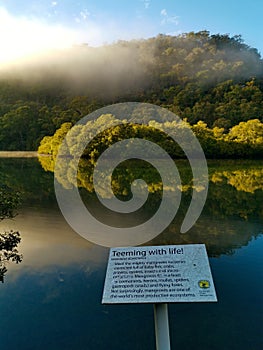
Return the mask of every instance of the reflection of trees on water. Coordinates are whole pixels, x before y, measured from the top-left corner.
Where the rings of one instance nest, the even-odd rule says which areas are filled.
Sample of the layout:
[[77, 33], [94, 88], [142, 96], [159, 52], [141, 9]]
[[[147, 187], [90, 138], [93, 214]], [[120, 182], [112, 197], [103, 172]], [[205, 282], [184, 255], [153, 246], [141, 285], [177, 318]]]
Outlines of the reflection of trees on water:
[[207, 203], [209, 206], [209, 210], [215, 215], [219, 217], [237, 216], [247, 220], [252, 217], [262, 219], [263, 215], [263, 210], [262, 206], [263, 198], [263, 168], [253, 168], [249, 169], [228, 170], [215, 172], [211, 175], [210, 189], [210, 194]]
[[15, 231], [11, 231], [9, 232], [5, 232], [0, 234], [0, 282], [4, 283], [4, 278], [6, 271], [7, 273], [7, 269], [6, 265], [11, 261], [16, 263], [20, 263], [22, 260], [22, 256], [18, 251], [16, 248], [19, 243], [20, 243], [21, 239], [19, 232]]
[[37, 206], [39, 203], [50, 206], [55, 198], [53, 188], [53, 177], [51, 173], [47, 172], [43, 172], [43, 169], [36, 158], [0, 158], [0, 184], [4, 185], [15, 192], [19, 193], [21, 205], [27, 202], [32, 206]]
[[[223, 183], [233, 186], [238, 191], [253, 193], [257, 190], [263, 190], [263, 166], [251, 165], [246, 166], [244, 162], [244, 168], [236, 169], [234, 165], [225, 165], [224, 170], [221, 165], [218, 172], [214, 167], [210, 173], [210, 182], [216, 184]], [[156, 181], [160, 178], [151, 165], [146, 168], [145, 163], [143, 167], [139, 161], [132, 163], [132, 167], [127, 170], [127, 163], [117, 169], [116, 170], [115, 174], [118, 174], [118, 178], [120, 185], [130, 179], [131, 177], [136, 178], [136, 176], [144, 176], [149, 185], [157, 184], [157, 190], [159, 190], [160, 181]], [[90, 193], [94, 190], [92, 182], [92, 175], [94, 168], [94, 164], [82, 158], [79, 163], [78, 172], [78, 181], [79, 187], [85, 187]], [[185, 161], [177, 161], [176, 164], [178, 166], [181, 176], [181, 180], [184, 184], [183, 191], [191, 188], [189, 181], [191, 178], [191, 171], [189, 167], [187, 167]], [[64, 170], [57, 173], [62, 177], [58, 179], [64, 187], [71, 187], [73, 182], [71, 177], [76, 170], [73, 161], [70, 165], [66, 172]], [[45, 171], [54, 172], [54, 157], [42, 156], [39, 159], [40, 164]]]
[[[7, 271], [7, 265], [10, 261], [13, 262], [18, 263], [22, 261], [22, 256], [15, 247], [20, 243], [21, 239], [19, 232], [15, 231], [11, 231], [9, 232], [0, 233], [0, 282], [4, 283], [4, 277]], [[0, 207], [0, 220], [14, 217], [15, 214], [14, 211], [17, 206], [19, 202], [19, 194], [6, 186], [0, 186], [0, 196], [1, 200]]]
[[[176, 189], [182, 191], [182, 199], [179, 211], [175, 219], [166, 230], [149, 244], [170, 244], [205, 243], [210, 256], [218, 256], [224, 253], [230, 254], [234, 249], [248, 244], [252, 237], [263, 231], [263, 225], [259, 226], [263, 216], [263, 169], [259, 162], [239, 162], [231, 163], [219, 162], [209, 169], [209, 191], [203, 214], [192, 229], [184, 234], [180, 234], [180, 225], [187, 210], [192, 196], [192, 173], [186, 161], [178, 161], [176, 164], [180, 173], [182, 185], [175, 184]], [[130, 185], [134, 179], [143, 178], [147, 183], [151, 201], [145, 209], [149, 211], [148, 216], [156, 209], [161, 198], [163, 188], [160, 177], [154, 168], [142, 162], [131, 161], [130, 166], [127, 162], [115, 169], [112, 179], [112, 186], [114, 194], [123, 199], [130, 198]], [[80, 188], [85, 189], [87, 195], [82, 197], [91, 202], [93, 207], [95, 195], [92, 180], [93, 165], [86, 160], [81, 159], [78, 168], [78, 184]], [[64, 187], [71, 188], [73, 183], [72, 177], [77, 169], [69, 168], [67, 172], [61, 170], [59, 180]], [[46, 169], [53, 170], [52, 159], [46, 157], [39, 160]], [[107, 199], [110, 193], [104, 193]], [[253, 226], [256, 220], [259, 225]], [[143, 216], [140, 211], [136, 213]], [[129, 221], [125, 219], [124, 225]], [[107, 213], [107, 218], [112, 214]], [[199, 188], [194, 190], [203, 190]]]
[[[263, 194], [263, 168], [255, 164], [249, 167], [238, 168], [237, 170], [232, 163], [231, 167], [226, 166], [218, 171], [215, 167], [209, 171], [210, 175], [209, 191], [205, 210], [212, 215], [218, 217], [224, 217], [235, 216], [247, 219], [252, 216], [262, 218], [263, 214], [262, 206]], [[134, 179], [144, 178], [148, 185], [148, 191], [159, 196], [163, 189], [160, 177], [156, 170], [151, 166], [144, 162], [133, 162], [129, 163], [124, 163], [114, 171], [111, 184], [113, 192], [119, 197], [124, 199], [131, 197], [130, 186]], [[174, 183], [174, 188], [169, 188], [170, 191], [179, 190], [185, 195], [185, 199], [192, 196], [192, 190], [198, 191], [202, 191], [202, 186], [199, 188], [193, 188], [191, 170], [185, 161], [179, 161], [177, 164], [180, 174], [182, 184]], [[93, 180], [92, 176], [94, 168], [91, 162], [81, 159], [79, 163], [77, 177], [79, 187], [86, 189], [90, 194], [94, 193]], [[71, 163], [66, 172], [64, 168], [59, 172], [57, 179], [65, 189], [73, 186], [76, 170]], [[52, 158], [46, 157], [41, 157], [40, 161], [45, 170], [53, 171], [53, 163]], [[109, 198], [113, 194], [103, 191], [104, 183], [102, 176], [100, 189], [101, 187], [100, 197]], [[169, 175], [169, 169], [167, 171]]]
[[[205, 243], [211, 256], [231, 252], [232, 249], [246, 245], [255, 235], [263, 231], [263, 210], [262, 206], [263, 198], [263, 182], [262, 165], [258, 162], [212, 162], [209, 172], [210, 176], [209, 193], [203, 213], [193, 228], [185, 234], [179, 234], [179, 228], [191, 200], [192, 194], [192, 175], [186, 161], [176, 162], [182, 181], [182, 199], [179, 211], [173, 223], [157, 239], [150, 243], [160, 244]], [[22, 192], [23, 200], [24, 196], [40, 206], [48, 200], [49, 208], [53, 207], [54, 200], [53, 189], [53, 177], [51, 173], [41, 171], [39, 165], [33, 160], [16, 160], [5, 161], [6, 167], [1, 169], [0, 176], [6, 176], [2, 183], [6, 182], [9, 186]], [[152, 192], [149, 196], [149, 204], [146, 209], [150, 212], [144, 214], [147, 218], [158, 206], [162, 193], [162, 185], [158, 176], [152, 167], [142, 163], [142, 170], [136, 168], [135, 163], [131, 163], [123, 176], [121, 167], [115, 170], [114, 192], [122, 199], [129, 198], [130, 192], [130, 183], [133, 178], [140, 177], [145, 178]], [[81, 159], [78, 170], [78, 181], [84, 200], [91, 203], [95, 208], [95, 197], [92, 181], [92, 173], [93, 167], [88, 162]], [[72, 186], [71, 179], [73, 169], [67, 169], [61, 179], [63, 185]], [[52, 157], [44, 157], [40, 159], [46, 171], [53, 171]], [[116, 219], [117, 215], [112, 215], [109, 211], [108, 216], [113, 220], [121, 222], [121, 215]], [[18, 163], [27, 164], [21, 168]], [[100, 210], [102, 219], [104, 211]]]
[[17, 207], [19, 203], [19, 194], [18, 192], [13, 190], [7, 186], [2, 184], [0, 187], [0, 196], [1, 200], [0, 205], [0, 220], [2, 220], [7, 218], [11, 218], [15, 216], [15, 210]]
[[212, 183], [218, 183], [225, 182], [230, 185], [234, 187], [237, 191], [241, 191], [251, 193], [255, 193], [255, 191], [263, 189], [263, 167], [258, 169], [245, 169], [229, 171], [219, 171], [212, 174], [211, 179]]
[[209, 257], [217, 257], [223, 254], [232, 255], [236, 249], [247, 246], [250, 241], [263, 233], [263, 225], [246, 222], [234, 219], [225, 219], [221, 220], [219, 219], [211, 220], [211, 215], [202, 215], [191, 230], [183, 234], [179, 234], [180, 225], [176, 219], [162, 234], [161, 234], [150, 242], [147, 242], [147, 245], [163, 245], [186, 244], [193, 244], [204, 243], [208, 252]]
[[[118, 166], [112, 175], [112, 189], [116, 196], [125, 196], [130, 195], [130, 184], [136, 179], [144, 179], [148, 186], [148, 191], [151, 193], [162, 191], [163, 187], [160, 175], [154, 167], [144, 161], [136, 160], [124, 161], [120, 166]], [[75, 174], [77, 170], [77, 179], [79, 188], [85, 188], [90, 193], [94, 193], [93, 178], [94, 164], [87, 160], [81, 158], [78, 165], [78, 169], [76, 169], [74, 161], [69, 162], [69, 167], [66, 169], [57, 169], [56, 176], [59, 183], [65, 188], [71, 188], [75, 182]], [[190, 168], [186, 166], [179, 166], [179, 170], [182, 184], [178, 184], [174, 178], [174, 175], [171, 169], [166, 169], [167, 174], [172, 179], [169, 181], [175, 185], [166, 189], [172, 191], [179, 190], [185, 192], [193, 189], [192, 182], [192, 174]], [[44, 157], [40, 156], [39, 160], [44, 170], [54, 172], [54, 161], [52, 157]], [[102, 173], [101, 180], [101, 188], [103, 188], [104, 179]], [[197, 191], [202, 191], [204, 187], [200, 186], [199, 188], [193, 188]], [[187, 164], [183, 161], [179, 161], [179, 164]], [[105, 198], [108, 198], [109, 193], [105, 193]], [[165, 169], [165, 160], [162, 165]]]
[[255, 165], [251, 168], [235, 169], [228, 169], [229, 167], [225, 165], [225, 170], [218, 171], [214, 169], [210, 172], [210, 179], [208, 196], [206, 202], [203, 213], [191, 230], [183, 234], [179, 234], [180, 230], [180, 223], [191, 199], [191, 191], [189, 190], [184, 193], [181, 205], [182, 210], [171, 225], [160, 235], [152, 241], [147, 243], [148, 245], [167, 244], [174, 244], [205, 243], [208, 251], [209, 256], [219, 256], [222, 254], [232, 254], [236, 248], [246, 246], [251, 239], [263, 233], [263, 171], [262, 167], [255, 167]]

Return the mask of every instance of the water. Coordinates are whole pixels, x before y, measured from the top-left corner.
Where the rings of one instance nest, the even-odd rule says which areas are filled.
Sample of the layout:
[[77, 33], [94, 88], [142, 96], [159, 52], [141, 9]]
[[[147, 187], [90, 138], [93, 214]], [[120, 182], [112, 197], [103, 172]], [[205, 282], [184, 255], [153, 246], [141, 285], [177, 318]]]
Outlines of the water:
[[[47, 349], [51, 350], [150, 349], [155, 349], [153, 310], [152, 305], [101, 305], [101, 300], [108, 254], [108, 249], [92, 244], [75, 233], [64, 220], [57, 207], [53, 189], [53, 176], [51, 172], [45, 172], [36, 159], [0, 159], [0, 178], [1, 182], [22, 192], [23, 204], [19, 210], [19, 214], [14, 220], [5, 220], [0, 223], [1, 231], [12, 228], [20, 231], [23, 238], [18, 250], [23, 254], [23, 261], [20, 265], [9, 264], [4, 284], [0, 283], [0, 350], [38, 350]], [[210, 263], [218, 298], [218, 303], [201, 303], [169, 304], [172, 349], [227, 349], [250, 349], [257, 350], [262, 349], [263, 313], [262, 287], [263, 283], [262, 265], [263, 233], [263, 185], [262, 164], [258, 162], [212, 162], [210, 166], [210, 186], [208, 199], [202, 215], [191, 231], [183, 235], [177, 233], [179, 225], [176, 221], [167, 228], [164, 233], [147, 244], [172, 244], [205, 243], [210, 257]], [[189, 200], [189, 194], [185, 193], [177, 221], [181, 221]]]

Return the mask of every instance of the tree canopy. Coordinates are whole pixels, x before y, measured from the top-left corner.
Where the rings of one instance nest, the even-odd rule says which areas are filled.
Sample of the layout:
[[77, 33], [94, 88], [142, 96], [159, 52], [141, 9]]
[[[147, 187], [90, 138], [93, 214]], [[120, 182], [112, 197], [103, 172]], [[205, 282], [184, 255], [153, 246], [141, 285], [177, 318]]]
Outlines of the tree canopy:
[[46, 61], [35, 62], [29, 66], [17, 66], [15, 70], [0, 70], [0, 150], [36, 150], [44, 136], [51, 136], [64, 123], [75, 123], [85, 115], [107, 104], [129, 101], [152, 103], [167, 108], [187, 121], [192, 125], [202, 121], [210, 128], [218, 127], [224, 129], [224, 133], [228, 133], [230, 129], [242, 122], [253, 120], [263, 121], [263, 61], [257, 50], [245, 44], [240, 35], [217, 34], [211, 35], [208, 31], [184, 33], [177, 36], [161, 35], [145, 40], [122, 41], [102, 47], [94, 48], [84, 45], [75, 47], [53, 57]]
[[[65, 152], [74, 157], [83, 144], [85, 145], [87, 131], [92, 140], [81, 156], [95, 162], [100, 154], [110, 146], [116, 142], [129, 138], [144, 138], [157, 144], [168, 152], [172, 158], [184, 158], [186, 157], [183, 151], [167, 134], [173, 136], [177, 139], [184, 140], [184, 133], [191, 129], [198, 139], [207, 158], [261, 158], [263, 154], [263, 123], [257, 119], [253, 119], [246, 122], [241, 122], [237, 125], [233, 127], [227, 132], [223, 128], [215, 127], [209, 128], [205, 122], [200, 121], [193, 125], [186, 122], [179, 124], [175, 121], [169, 122], [158, 122], [158, 128], [155, 128], [157, 121], [151, 120], [144, 125], [128, 123], [123, 119], [121, 125], [113, 126], [115, 122], [120, 122], [112, 115], [101, 115], [96, 121], [88, 121], [86, 125], [76, 125], [71, 129], [71, 123], [63, 123], [59, 129], [51, 136], [47, 136], [43, 138], [38, 149], [39, 154], [52, 156], [52, 163], [54, 161], [62, 141], [68, 132], [70, 137], [64, 147], [66, 147]], [[99, 131], [106, 125], [109, 127], [102, 132]]]

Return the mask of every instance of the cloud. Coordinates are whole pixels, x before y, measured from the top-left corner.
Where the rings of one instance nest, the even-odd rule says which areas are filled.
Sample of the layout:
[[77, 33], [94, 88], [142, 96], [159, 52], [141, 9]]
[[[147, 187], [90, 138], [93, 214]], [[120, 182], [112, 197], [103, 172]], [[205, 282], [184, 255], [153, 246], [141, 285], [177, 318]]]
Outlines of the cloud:
[[[0, 33], [3, 33], [0, 37], [0, 66], [5, 66], [20, 61], [24, 61], [36, 58], [42, 55], [42, 53], [48, 53], [58, 49], [69, 48], [76, 45], [86, 43], [92, 46], [98, 46], [118, 40], [127, 40], [150, 36], [151, 28], [149, 24], [141, 21], [126, 25], [121, 20], [117, 21], [110, 18], [105, 19], [104, 17], [98, 19], [85, 8], [81, 9], [77, 14], [72, 13], [70, 20], [67, 21], [68, 24], [62, 24], [54, 21], [60, 17], [48, 16], [43, 17], [36, 16], [15, 15], [11, 13], [5, 8], [0, 6]], [[55, 1], [48, 3], [55, 9], [59, 2]], [[150, 0], [145, 0], [145, 3], [150, 4]]]
[[168, 32], [165, 34], [172, 36], [177, 36], [182, 34], [182, 30], [178, 30], [176, 31]]
[[149, 9], [151, 2], [151, 0], [140, 0], [140, 2], [142, 2], [144, 6], [144, 7], [146, 10]]
[[167, 23], [174, 23], [172, 24], [178, 25], [179, 23], [179, 17], [177, 16], [172, 16], [167, 18]]
[[18, 17], [11, 14], [4, 8], [0, 6], [0, 32], [3, 33], [0, 38], [0, 63], [3, 63], [13, 61], [48, 50], [56, 48], [56, 49], [70, 47], [75, 41], [77, 37], [76, 31], [58, 24], [48, 24], [45, 22], [38, 19], [30, 19], [22, 16]]
[[[11, 63], [36, 57], [43, 53], [59, 49], [69, 48], [75, 45], [86, 43], [92, 46], [99, 46], [106, 42], [111, 42], [120, 36], [120, 28], [116, 25], [111, 25], [108, 23], [102, 25], [91, 20], [91, 14], [87, 9], [83, 9], [76, 18], [72, 15], [73, 22], [69, 25], [51, 22], [47, 18], [30, 17], [14, 15], [7, 11], [4, 7], [0, 7], [0, 33], [2, 33], [0, 37], [0, 65], [4, 66]], [[122, 36], [129, 39], [130, 33], [122, 31]], [[53, 7], [59, 3], [53, 1]]]
[[91, 15], [91, 13], [86, 9], [85, 9], [81, 11], [80, 12], [78, 16], [75, 16], [75, 22], [77, 23], [81, 23], [87, 21], [88, 19]]
[[147, 10], [150, 6], [150, 2], [152, 1], [148, 0], [145, 0], [144, 3], [145, 10], [146, 8]]
[[162, 16], [166, 17], [168, 15], [166, 9], [162, 9], [160, 13], [161, 15]]
[[179, 23], [179, 17], [177, 16], [169, 16], [167, 11], [166, 9], [162, 9], [160, 13], [161, 17], [162, 17], [161, 24], [164, 25], [169, 24], [173, 24], [178, 25]]
[[85, 22], [91, 14], [90, 13], [87, 9], [85, 9], [80, 12], [80, 16]]

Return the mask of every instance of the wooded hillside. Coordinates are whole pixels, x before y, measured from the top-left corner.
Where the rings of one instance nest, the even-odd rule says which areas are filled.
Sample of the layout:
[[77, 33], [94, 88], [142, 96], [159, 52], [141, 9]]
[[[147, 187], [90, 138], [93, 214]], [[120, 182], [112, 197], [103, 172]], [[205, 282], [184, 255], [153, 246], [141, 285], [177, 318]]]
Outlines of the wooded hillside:
[[[196, 33], [188, 33], [177, 36], [160, 35], [146, 40], [121, 41], [104, 47], [94, 48], [85, 45], [61, 52], [57, 52], [42, 59], [34, 60], [27, 64], [18, 64], [9, 69], [0, 70], [0, 150], [36, 150], [44, 136], [50, 136], [66, 122], [74, 123], [87, 114], [107, 104], [128, 101], [148, 102], [167, 108], [193, 125], [203, 121], [208, 129], [221, 128], [223, 134], [234, 133], [230, 130], [239, 123], [251, 120], [258, 120], [255, 125], [262, 125], [263, 117], [263, 62], [257, 50], [246, 45], [240, 36], [212, 35], [206, 30]], [[257, 143], [261, 140], [257, 134]]]

